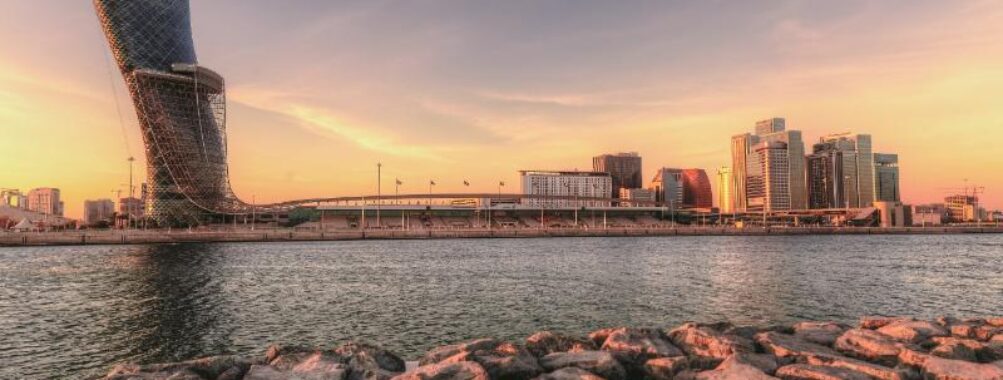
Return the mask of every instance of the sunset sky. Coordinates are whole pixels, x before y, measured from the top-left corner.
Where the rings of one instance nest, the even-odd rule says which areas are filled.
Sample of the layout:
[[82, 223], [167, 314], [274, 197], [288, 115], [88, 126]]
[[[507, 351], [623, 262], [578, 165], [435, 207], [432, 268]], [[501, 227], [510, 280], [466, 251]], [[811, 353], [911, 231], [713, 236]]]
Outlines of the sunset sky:
[[[593, 154], [634, 150], [642, 155], [646, 181], [661, 166], [705, 168], [712, 177], [717, 167], [730, 164], [729, 136], [752, 130], [755, 120], [776, 116], [787, 118], [788, 128], [803, 130], [808, 146], [824, 134], [853, 131], [872, 134], [876, 152], [899, 153], [904, 202], [930, 202], [967, 183], [985, 186], [987, 206], [1003, 208], [1003, 159], [999, 147], [1003, 132], [1003, 1], [689, 1], [245, 1], [192, 0], [193, 26], [199, 63], [224, 75], [228, 89], [228, 136], [232, 182], [239, 197], [265, 202], [308, 197], [375, 193], [376, 162], [383, 162], [384, 189], [392, 189], [395, 176], [404, 182], [401, 192], [426, 192], [428, 179], [436, 179], [438, 191], [493, 190], [501, 179], [515, 192], [519, 169], [590, 169]], [[0, 1], [0, 187], [29, 188], [47, 186], [62, 188], [68, 216], [80, 217], [84, 199], [111, 197], [128, 182], [126, 156], [144, 157], [134, 110], [111, 58], [90, 1]], [[142, 164], [136, 166], [138, 182], [145, 178]]]

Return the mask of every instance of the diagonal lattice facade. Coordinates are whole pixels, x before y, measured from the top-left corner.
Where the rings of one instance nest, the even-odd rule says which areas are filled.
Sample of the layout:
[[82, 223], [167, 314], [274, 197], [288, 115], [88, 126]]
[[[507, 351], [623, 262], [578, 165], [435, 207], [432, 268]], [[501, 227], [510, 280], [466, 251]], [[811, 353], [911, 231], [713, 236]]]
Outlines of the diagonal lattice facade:
[[149, 193], [147, 207], [148, 214], [159, 225], [190, 225], [218, 221], [229, 215], [250, 213], [251, 206], [239, 200], [232, 192], [228, 179], [225, 132], [225, 89], [223, 77], [208, 69], [198, 66], [192, 38], [188, 0], [93, 0], [111, 49], [131, 95], [142, 131], [146, 152]]

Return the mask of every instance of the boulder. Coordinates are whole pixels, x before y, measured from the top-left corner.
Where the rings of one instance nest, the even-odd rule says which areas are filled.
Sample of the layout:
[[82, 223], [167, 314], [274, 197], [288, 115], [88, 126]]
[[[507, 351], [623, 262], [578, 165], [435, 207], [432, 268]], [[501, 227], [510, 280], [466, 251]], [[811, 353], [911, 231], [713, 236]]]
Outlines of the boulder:
[[938, 324], [945, 328], [950, 328], [950, 326], [955, 324], [962, 323], [962, 320], [954, 317], [948, 316], [941, 316], [934, 319]]
[[537, 358], [524, 349], [511, 343], [498, 341], [493, 339], [481, 339], [460, 344], [440, 347], [429, 351], [422, 359], [420, 364], [425, 365], [437, 363], [452, 363], [464, 361], [470, 361], [478, 363], [489, 375], [493, 379], [528, 379], [540, 374], [544, 371], [539, 365]]
[[941, 326], [935, 323], [927, 321], [897, 321], [889, 324], [877, 329], [876, 331], [900, 341], [915, 344], [921, 343], [933, 337], [942, 337], [950, 335], [948, 331]]
[[345, 379], [348, 374], [348, 368], [341, 362], [341, 358], [326, 352], [315, 352], [304, 355], [304, 353], [283, 355], [274, 360], [270, 366], [280, 372], [284, 373], [287, 378], [294, 378], [306, 380], [336, 380]]
[[629, 373], [636, 374], [643, 372], [644, 362], [651, 358], [682, 356], [685, 354], [660, 335], [659, 331], [644, 329], [623, 328], [611, 332], [600, 350], [611, 352], [618, 361], [625, 366]]
[[488, 373], [482, 366], [474, 362], [466, 361], [448, 362], [449, 361], [421, 366], [415, 369], [393, 377], [392, 380], [490, 380]]
[[494, 339], [488, 338], [483, 338], [452, 345], [447, 345], [434, 348], [428, 351], [419, 361], [419, 366], [433, 364], [461, 353], [469, 352], [474, 350], [485, 349], [492, 349], [502, 343]]
[[900, 361], [904, 364], [919, 369], [924, 379], [933, 380], [970, 380], [992, 379], [996, 380], [1003, 379], [1003, 365], [980, 363], [976, 363], [960, 360], [947, 359], [907, 349], [902, 351], [900, 355]]
[[939, 337], [931, 339], [936, 345], [929, 354], [943, 358], [957, 360], [978, 361], [978, 354], [986, 348], [984, 344], [971, 339], [964, 339], [953, 337]]
[[666, 334], [671, 342], [688, 355], [712, 358], [722, 361], [733, 354], [740, 352], [755, 352], [755, 347], [752, 340], [738, 335], [723, 333], [709, 326], [693, 323], [687, 323], [670, 331]]
[[876, 362], [890, 366], [894, 366], [898, 359], [898, 355], [903, 346], [903, 344], [894, 340], [887, 336], [873, 330], [861, 329], [849, 329], [835, 341], [834, 348], [840, 352], [849, 356], [870, 361]]
[[604, 380], [604, 379], [590, 372], [574, 367], [567, 367], [537, 377], [533, 380]]
[[573, 352], [565, 352], [553, 353], [545, 356], [539, 361], [543, 368], [548, 371], [555, 371], [562, 368], [573, 367], [582, 369], [600, 376], [609, 380], [622, 380], [626, 379], [626, 372], [622, 365], [618, 362], [610, 352], [604, 351], [577, 351]]
[[973, 334], [975, 339], [982, 341], [989, 341], [994, 337], [999, 335], [1003, 335], [1003, 327], [999, 327], [990, 325], [983, 325], [975, 328]]
[[595, 350], [597, 347], [592, 340], [589, 340], [566, 336], [548, 331], [542, 331], [534, 334], [527, 338], [525, 344], [526, 349], [532, 354], [537, 357], [542, 357], [548, 354], [556, 352], [591, 350]]
[[755, 340], [767, 352], [779, 358], [789, 358], [796, 359], [810, 354], [821, 355], [839, 355], [835, 351], [828, 347], [823, 346], [805, 341], [798, 337], [791, 335], [783, 334], [775, 332], [764, 332], [756, 335]]
[[649, 359], [644, 365], [646, 377], [656, 380], [669, 380], [673, 379], [681, 372], [690, 369], [690, 363], [688, 358], [683, 355], [678, 357], [668, 357]]
[[764, 327], [758, 326], [736, 326], [725, 329], [722, 332], [727, 335], [739, 336], [747, 339], [750, 341], [754, 340], [756, 334], [767, 332], [776, 332], [786, 334], [794, 334], [794, 330], [791, 326], [781, 325], [772, 325]]
[[984, 320], [987, 324], [998, 327], [1003, 327], [1003, 317], [992, 317], [984, 319]]
[[837, 338], [850, 327], [834, 322], [801, 322], [793, 325], [794, 335], [806, 341], [826, 346], [832, 346]]
[[697, 373], [693, 378], [697, 380], [759, 380], [776, 379], [778, 378], [768, 375], [755, 366], [743, 363], [740, 361], [729, 358], [716, 368], [714, 370]]
[[775, 376], [783, 380], [872, 380], [872, 377], [860, 372], [844, 368], [823, 366], [804, 364], [792, 364], [778, 368]]
[[767, 374], [774, 374], [778, 367], [777, 359], [773, 355], [767, 354], [761, 354], [749, 352], [738, 352], [729, 357], [726, 361], [735, 361], [740, 363], [754, 366]]
[[248, 371], [253, 364], [258, 364], [255, 360], [235, 356], [223, 355], [202, 358], [180, 362], [143, 365], [126, 364], [116, 366], [106, 375], [105, 379], [152, 378], [191, 379], [216, 379], [224, 375], [233, 378], [240, 378]]
[[892, 368], [842, 356], [822, 355], [809, 355], [805, 357], [805, 364], [846, 369], [865, 374], [879, 380], [905, 380], [913, 378], [908, 370], [897, 368]]
[[860, 319], [859, 328], [864, 329], [877, 329], [885, 326], [894, 322], [908, 321], [912, 321], [916, 319], [905, 317], [896, 317], [874, 316], [865, 316]]
[[338, 355], [347, 361], [358, 355], [365, 355], [372, 359], [383, 370], [394, 372], [405, 372], [405, 361], [393, 353], [378, 346], [359, 342], [348, 342], [334, 349], [334, 353]]
[[606, 328], [597, 330], [592, 332], [588, 334], [588, 338], [594, 343], [595, 347], [601, 347], [605, 342], [608, 337], [612, 332], [622, 328]]

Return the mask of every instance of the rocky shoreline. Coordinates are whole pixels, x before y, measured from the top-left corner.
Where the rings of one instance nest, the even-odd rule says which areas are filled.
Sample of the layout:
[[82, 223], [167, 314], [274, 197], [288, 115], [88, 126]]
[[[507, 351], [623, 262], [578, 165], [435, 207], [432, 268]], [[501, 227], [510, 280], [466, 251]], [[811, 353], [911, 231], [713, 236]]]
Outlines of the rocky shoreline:
[[409, 362], [377, 346], [353, 341], [331, 348], [273, 345], [260, 357], [217, 356], [176, 363], [144, 365], [117, 365], [102, 379], [255, 380], [289, 379], [404, 380], [461, 380], [533, 379], [548, 380], [706, 379], [864, 380], [869, 379], [891, 380], [934, 379], [940, 380], [985, 379], [1003, 380], [1003, 317], [961, 319], [946, 317], [926, 321], [905, 317], [863, 317], [855, 327], [835, 322], [806, 321], [790, 325], [762, 326], [738, 326], [728, 323], [689, 323], [665, 329], [630, 328], [624, 327], [597, 330], [582, 338], [545, 331], [534, 334], [521, 342], [503, 342], [488, 337], [430, 349], [416, 362]]

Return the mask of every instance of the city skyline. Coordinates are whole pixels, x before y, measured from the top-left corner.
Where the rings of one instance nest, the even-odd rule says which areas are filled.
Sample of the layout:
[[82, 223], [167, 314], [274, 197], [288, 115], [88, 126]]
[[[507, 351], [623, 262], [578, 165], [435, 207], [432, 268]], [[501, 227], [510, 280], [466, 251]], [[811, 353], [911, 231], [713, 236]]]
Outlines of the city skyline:
[[[992, 190], [1003, 185], [995, 170], [1003, 166], [989, 144], [1003, 117], [990, 96], [1003, 82], [1003, 74], [990, 64], [1003, 50], [1000, 42], [968, 35], [990, 35], [999, 10], [977, 3], [940, 9], [941, 4], [917, 5], [883, 29], [899, 46], [882, 53], [863, 40], [870, 35], [840, 32], [888, 12], [849, 5], [827, 18], [790, 4], [756, 8], [775, 40], [757, 41], [804, 66], [763, 67], [766, 57], [754, 56], [749, 66], [761, 75], [739, 80], [742, 68], [720, 62], [716, 72], [663, 54], [646, 61], [639, 55], [682, 43], [688, 60], [718, 62], [721, 52], [695, 46], [681, 37], [660, 42], [656, 20], [671, 19], [669, 30], [686, 24], [679, 14], [713, 12], [695, 4], [676, 9], [622, 10], [603, 16], [588, 15], [565, 4], [503, 6], [496, 19], [473, 5], [444, 10], [491, 21], [478, 32], [423, 52], [408, 46], [472, 30], [477, 22], [451, 22], [436, 34], [434, 24], [450, 19], [424, 6], [412, 19], [400, 20], [384, 4], [325, 6], [304, 3], [290, 6], [289, 14], [269, 15], [270, 3], [238, 7], [235, 3], [193, 3], [194, 27], [201, 60], [229, 79], [230, 170], [237, 195], [263, 203], [311, 196], [375, 193], [375, 162], [383, 162], [385, 185], [397, 177], [420, 193], [422, 183], [435, 178], [441, 191], [466, 190], [461, 181], [470, 180], [470, 190], [491, 190], [498, 181], [516, 182], [518, 169], [528, 167], [588, 170], [594, 154], [635, 150], [645, 157], [644, 183], [662, 166], [711, 169], [730, 164], [728, 138], [767, 117], [786, 117], [790, 129], [802, 130], [806, 144], [828, 134], [850, 131], [874, 135], [874, 151], [900, 154], [902, 201], [919, 204], [943, 199], [942, 186], [961, 187], [963, 179], [987, 187], [986, 206], [1001, 207]], [[138, 130], [121, 78], [116, 78], [89, 3], [76, 4], [12, 4], [0, 27], [11, 43], [0, 50], [0, 129], [6, 137], [0, 145], [10, 158], [0, 182], [8, 188], [56, 187], [62, 189], [67, 216], [81, 217], [83, 200], [105, 198], [128, 181], [126, 156], [143, 157]], [[626, 61], [575, 62], [590, 41], [610, 48], [627, 38], [644, 42], [620, 49]], [[540, 20], [527, 22], [525, 33], [507, 30], [521, 13], [570, 11], [568, 21], [547, 29]], [[915, 37], [908, 25], [919, 20], [949, 25], [952, 17], [968, 17], [958, 32]], [[489, 60], [498, 51], [526, 59], [534, 69], [517, 69]], [[365, 35], [367, 21], [402, 21], [397, 30]], [[716, 35], [721, 50], [742, 42], [738, 32], [732, 30]], [[536, 45], [524, 46], [508, 40], [534, 31], [542, 34]], [[355, 36], [325, 44], [319, 37], [334, 29]], [[832, 61], [838, 52], [857, 46], [871, 49], [840, 61]], [[261, 21], [263, 26], [229, 25], [211, 20], [241, 20]], [[461, 67], [437, 66], [459, 56], [472, 59]], [[575, 47], [567, 56], [544, 51], [555, 46]], [[721, 14], [721, 23], [741, 17], [733, 8]], [[614, 32], [628, 21], [640, 21], [633, 30]], [[340, 51], [326, 55], [315, 52], [315, 45]], [[800, 49], [785, 50], [784, 44], [797, 42]], [[279, 40], [291, 37], [294, 43], [280, 47]], [[282, 34], [272, 39], [254, 38], [269, 33]], [[774, 96], [755, 93], [757, 84]], [[59, 31], [29, 34], [33, 28]], [[604, 6], [589, 4], [579, 7], [594, 10]], [[650, 81], [681, 84], [645, 85]], [[135, 178], [146, 178], [139, 167]]]

